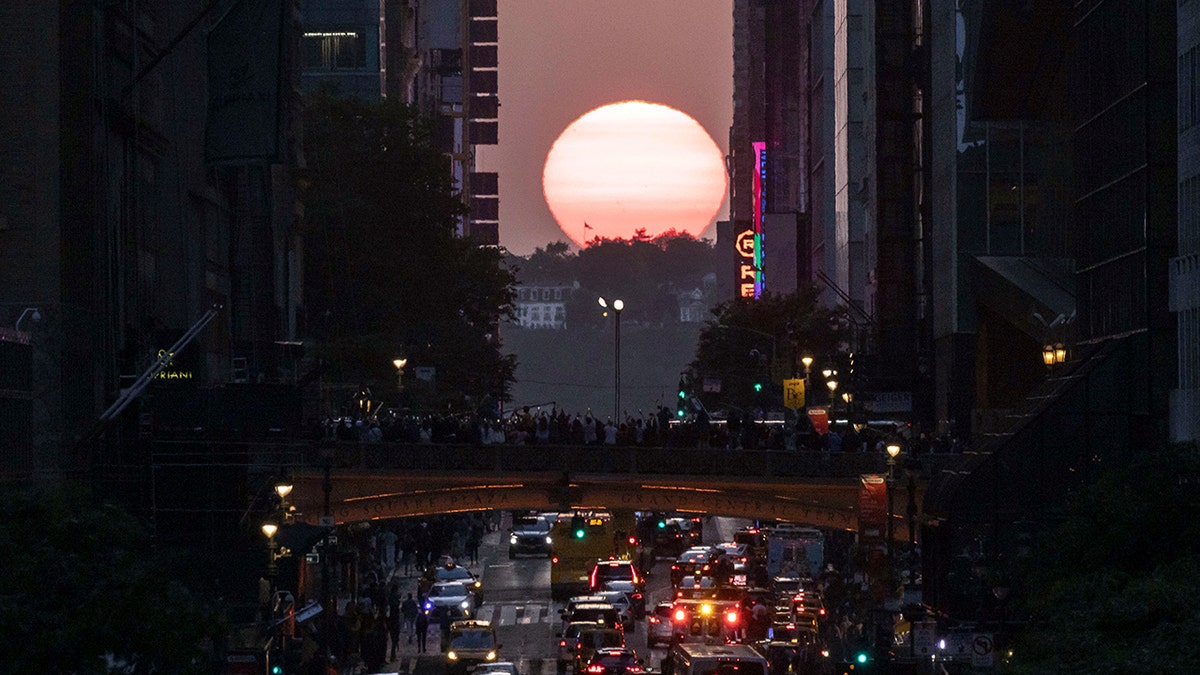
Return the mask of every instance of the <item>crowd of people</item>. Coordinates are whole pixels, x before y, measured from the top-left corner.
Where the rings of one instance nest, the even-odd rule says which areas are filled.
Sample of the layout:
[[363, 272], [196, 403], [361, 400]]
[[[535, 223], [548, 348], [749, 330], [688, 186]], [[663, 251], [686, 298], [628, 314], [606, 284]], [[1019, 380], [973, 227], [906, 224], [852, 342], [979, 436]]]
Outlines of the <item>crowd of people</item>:
[[703, 412], [680, 421], [670, 409], [660, 406], [652, 413], [625, 414], [623, 419], [597, 415], [590, 410], [573, 414], [556, 407], [546, 409], [524, 406], [507, 415], [413, 415], [390, 410], [367, 417], [348, 414], [327, 417], [315, 427], [313, 435], [326, 442], [391, 443], [451, 443], [481, 445], [553, 445], [675, 447], [705, 447], [735, 449], [765, 449], [790, 451], [863, 452], [883, 452], [889, 442], [902, 441], [911, 454], [961, 453], [967, 448], [964, 440], [944, 434], [913, 434], [903, 425], [831, 424], [819, 430], [807, 414], [791, 415], [786, 419], [764, 420], [759, 412], [734, 413], [715, 420]]

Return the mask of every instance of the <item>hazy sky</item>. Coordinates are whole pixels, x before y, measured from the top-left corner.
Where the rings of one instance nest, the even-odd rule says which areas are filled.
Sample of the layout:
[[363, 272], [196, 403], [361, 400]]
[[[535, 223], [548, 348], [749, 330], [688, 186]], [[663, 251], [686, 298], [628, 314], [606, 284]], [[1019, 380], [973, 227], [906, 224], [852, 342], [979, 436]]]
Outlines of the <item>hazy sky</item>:
[[[575, 119], [603, 104], [632, 99], [663, 103], [697, 119], [723, 151], [728, 153], [728, 130], [732, 120], [732, 0], [502, 0], [499, 7], [499, 86], [500, 106], [499, 146], [478, 146], [477, 170], [500, 172], [500, 243], [514, 253], [523, 256], [552, 241], [568, 240], [549, 211], [542, 194], [542, 167], [553, 140]], [[717, 218], [725, 218], [728, 206], [723, 206]], [[703, 236], [716, 238], [711, 227]]]

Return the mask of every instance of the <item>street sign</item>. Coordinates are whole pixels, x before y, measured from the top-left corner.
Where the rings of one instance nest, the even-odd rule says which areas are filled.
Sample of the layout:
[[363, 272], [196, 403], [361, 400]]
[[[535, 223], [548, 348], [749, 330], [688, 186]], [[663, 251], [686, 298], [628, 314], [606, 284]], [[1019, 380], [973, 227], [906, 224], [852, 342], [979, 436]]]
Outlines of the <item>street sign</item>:
[[806, 405], [805, 379], [787, 379], [783, 380], [784, 398], [784, 406], [794, 410], [802, 408]]
[[971, 646], [971, 659], [972, 667], [992, 667], [994, 664], [994, 642], [992, 634], [974, 634]]

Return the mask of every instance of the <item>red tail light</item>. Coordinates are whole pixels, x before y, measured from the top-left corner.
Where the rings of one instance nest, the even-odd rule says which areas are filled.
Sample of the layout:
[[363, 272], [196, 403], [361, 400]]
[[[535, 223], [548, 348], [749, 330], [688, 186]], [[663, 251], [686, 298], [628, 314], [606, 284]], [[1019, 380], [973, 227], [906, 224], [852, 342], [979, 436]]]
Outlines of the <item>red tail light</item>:
[[560, 648], [566, 646], [566, 640], [564, 639], [565, 640], [560, 640], [560, 645], [559, 643]]
[[636, 600], [641, 600], [643, 596], [642, 595], [641, 593], [635, 593], [631, 594], [631, 599]]
[[553, 556], [551, 559], [552, 564], [556, 564], [559, 562], [559, 558], [557, 556]]
[[687, 613], [682, 609], [677, 609], [674, 613], [674, 621], [683, 623], [687, 618]]
[[627, 673], [643, 673], [643, 667], [636, 665], [630, 665], [625, 668]]
[[636, 538], [631, 536], [630, 538], [629, 536], [628, 543], [631, 545], [635, 545], [637, 544], [637, 540]]
[[586, 673], [596, 674], [600, 674], [605, 672], [604, 666], [597, 664], [587, 666]]
[[737, 611], [729, 611], [726, 615], [726, 622], [731, 625], [736, 625], [738, 622], [740, 617]]
[[647, 617], [648, 623], [655, 624], [659, 623], [660, 619], [656, 616], [652, 615]]

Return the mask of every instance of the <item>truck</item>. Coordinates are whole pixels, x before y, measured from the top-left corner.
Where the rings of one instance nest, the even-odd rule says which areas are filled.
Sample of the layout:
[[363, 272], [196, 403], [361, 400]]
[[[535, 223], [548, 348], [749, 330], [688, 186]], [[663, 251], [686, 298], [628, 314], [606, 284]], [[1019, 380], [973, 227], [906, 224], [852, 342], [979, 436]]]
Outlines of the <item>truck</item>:
[[770, 577], [803, 577], [816, 578], [824, 564], [824, 534], [818, 528], [781, 524], [766, 530], [767, 558], [767, 571]]

